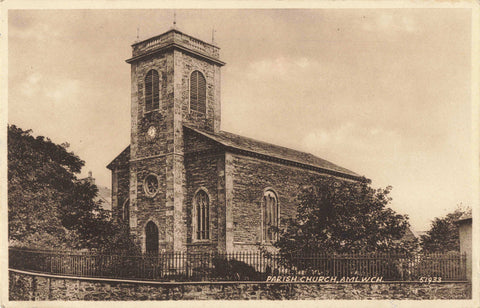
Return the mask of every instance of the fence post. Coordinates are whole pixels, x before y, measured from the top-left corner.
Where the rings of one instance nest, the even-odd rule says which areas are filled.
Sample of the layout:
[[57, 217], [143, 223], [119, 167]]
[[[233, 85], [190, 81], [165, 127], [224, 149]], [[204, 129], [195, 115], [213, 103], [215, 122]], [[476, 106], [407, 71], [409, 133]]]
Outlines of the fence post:
[[336, 256], [337, 258], [335, 251], [333, 254], [333, 275], [334, 277], [337, 276], [337, 265]]
[[[386, 280], [391, 279], [411, 280], [429, 276], [441, 276], [443, 280], [470, 280], [468, 263], [469, 259], [465, 253], [448, 254], [436, 253], [425, 254], [385, 253], [360, 253], [356, 252], [339, 254], [335, 253], [327, 254], [323, 252], [307, 254], [294, 253], [286, 255], [275, 252], [269, 253], [262, 251], [238, 251], [227, 253], [214, 252], [192, 253], [185, 252], [173, 253], [162, 253], [156, 256], [145, 255], [137, 256], [89, 254], [74, 252], [46, 251], [9, 248], [9, 264], [11, 268], [35, 271], [42, 271], [53, 274], [74, 275], [94, 277], [161, 279], [171, 274], [176, 274], [188, 279], [218, 279], [213, 274], [214, 265], [213, 258], [217, 257], [222, 260], [236, 260], [247, 264], [262, 274], [276, 275], [292, 274], [295, 269], [297, 275], [305, 274], [305, 269], [313, 270], [312, 274], [319, 274], [327, 276], [384, 276]], [[226, 273], [225, 279], [234, 273]], [[129, 265], [133, 269], [124, 269]]]

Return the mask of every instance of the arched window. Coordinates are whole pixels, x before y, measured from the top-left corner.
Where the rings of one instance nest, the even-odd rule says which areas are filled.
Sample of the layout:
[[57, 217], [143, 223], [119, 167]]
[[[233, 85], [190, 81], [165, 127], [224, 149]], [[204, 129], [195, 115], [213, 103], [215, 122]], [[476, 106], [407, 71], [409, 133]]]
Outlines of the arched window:
[[121, 215], [124, 222], [129, 223], [129, 199], [128, 199], [124, 202]]
[[145, 106], [147, 112], [154, 110], [159, 108], [159, 73], [155, 70], [149, 70], [145, 78]]
[[210, 238], [209, 229], [209, 198], [206, 192], [202, 190], [197, 192], [194, 198], [194, 202], [196, 218], [195, 224], [196, 238], [198, 240], [204, 240]]
[[192, 71], [190, 78], [190, 111], [195, 111], [204, 114], [206, 113], [206, 82], [205, 78], [201, 72], [197, 71]]
[[158, 229], [155, 223], [151, 221], [149, 221], [146, 226], [145, 231], [146, 239], [145, 237], [146, 245], [146, 253], [149, 254], [158, 254], [159, 244], [159, 234]]
[[278, 228], [279, 212], [278, 207], [278, 203], [276, 194], [272, 190], [268, 190], [264, 193], [262, 202], [263, 222], [263, 240], [266, 242], [271, 242], [276, 240], [276, 235], [275, 228]]

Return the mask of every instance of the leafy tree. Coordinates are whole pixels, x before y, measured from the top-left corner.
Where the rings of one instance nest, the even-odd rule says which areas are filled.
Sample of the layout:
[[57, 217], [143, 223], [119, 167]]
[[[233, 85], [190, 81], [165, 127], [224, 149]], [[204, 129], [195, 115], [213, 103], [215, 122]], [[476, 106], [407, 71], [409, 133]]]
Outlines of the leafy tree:
[[100, 201], [95, 201], [99, 189], [94, 185], [77, 177], [85, 163], [72, 152], [68, 151], [68, 144], [57, 145], [49, 139], [41, 136], [33, 137], [30, 130], [24, 130], [14, 125], [8, 125], [8, 204], [9, 238], [10, 245], [24, 246], [49, 249], [54, 248], [87, 248], [100, 250], [121, 249], [132, 249], [134, 239], [128, 235], [128, 230], [111, 220], [108, 212], [102, 209]]
[[73, 244], [74, 248], [85, 248], [98, 249], [108, 244], [110, 240], [110, 236], [114, 227], [110, 218], [109, 212], [101, 208], [101, 201], [94, 201], [98, 194], [98, 190], [97, 186], [86, 181], [75, 181], [69, 190], [65, 193], [64, 197], [61, 201], [59, 209], [62, 225], [69, 230], [75, 231], [77, 235], [77, 241]]
[[401, 215], [386, 206], [392, 201], [389, 195], [392, 187], [387, 187], [383, 189], [373, 189], [367, 180], [356, 182], [344, 181], [333, 178], [320, 179], [312, 179], [311, 185], [304, 186], [297, 197], [299, 203], [296, 218], [286, 220], [286, 227], [282, 230], [278, 230], [280, 234], [279, 239], [274, 245], [279, 248], [281, 253], [290, 254], [328, 252], [346, 252], [401, 251], [407, 251], [412, 248], [404, 245], [399, 241], [409, 226], [407, 215]]
[[460, 251], [460, 247], [459, 234], [457, 220], [463, 215], [469, 213], [471, 214], [471, 209], [460, 206], [459, 205], [454, 212], [450, 213], [443, 217], [436, 218], [432, 221], [431, 228], [425, 234], [421, 236], [421, 246], [423, 251], [428, 252], [441, 252]]
[[58, 211], [58, 207], [65, 196], [65, 192], [71, 189], [76, 178], [74, 174], [79, 172], [84, 164], [82, 160], [72, 153], [67, 151], [66, 145], [58, 145], [41, 136], [33, 137], [30, 130], [25, 131], [11, 124], [8, 128], [8, 197], [9, 239], [12, 244], [17, 243], [27, 245], [46, 246], [50, 247], [63, 246], [75, 236], [63, 226]]

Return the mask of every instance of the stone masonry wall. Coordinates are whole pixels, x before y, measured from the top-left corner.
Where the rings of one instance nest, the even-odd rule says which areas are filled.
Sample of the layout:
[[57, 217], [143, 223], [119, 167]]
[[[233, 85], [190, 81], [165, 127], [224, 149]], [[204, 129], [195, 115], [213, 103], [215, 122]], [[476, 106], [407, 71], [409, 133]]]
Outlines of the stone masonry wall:
[[[219, 92], [215, 90], [220, 88], [220, 71], [218, 66], [203, 60], [199, 59], [178, 51], [175, 51], [175, 72], [176, 76], [179, 80], [179, 85], [176, 84], [176, 91], [175, 96], [177, 105], [181, 107], [182, 118], [183, 122], [208, 131], [213, 131], [220, 126], [220, 101]], [[192, 72], [197, 70], [201, 72], [205, 78], [206, 84], [206, 114], [199, 113], [190, 109], [190, 77]]]
[[[131, 221], [131, 231], [136, 234], [144, 252], [145, 248], [145, 229], [146, 225], [149, 221], [153, 221], [157, 225], [159, 233], [159, 250], [168, 249], [172, 248], [171, 240], [173, 235], [172, 224], [166, 224], [167, 214], [173, 215], [173, 207], [168, 205], [166, 200], [167, 182], [167, 174], [166, 167], [167, 163], [165, 157], [161, 157], [153, 159], [143, 160], [131, 163], [131, 176], [130, 183], [136, 183], [131, 187], [136, 197], [136, 206], [130, 209], [134, 212], [135, 222]], [[147, 196], [144, 189], [144, 180], [150, 174], [154, 174], [158, 176], [159, 189], [156, 195], [152, 197]]]
[[[145, 252], [145, 227], [148, 221], [153, 221], [157, 226], [159, 233], [159, 250], [173, 250], [174, 229], [173, 224], [174, 209], [173, 198], [173, 191], [174, 179], [173, 175], [174, 129], [174, 104], [173, 73], [174, 61], [173, 52], [167, 52], [132, 63], [131, 83], [132, 87], [132, 101], [130, 171], [130, 229], [137, 237]], [[145, 77], [150, 69], [155, 69], [159, 74], [160, 87], [159, 92], [160, 98], [159, 109], [146, 113], [144, 92], [145, 84]], [[145, 177], [152, 173], [158, 177], [159, 189], [155, 197], [147, 197], [143, 188]], [[153, 138], [147, 137], [147, 131], [150, 126], [157, 128], [157, 135]]]
[[[130, 169], [130, 194], [131, 214], [130, 225], [132, 232], [136, 234], [145, 249], [145, 225], [150, 219], [159, 227], [160, 249], [180, 251], [186, 250], [187, 234], [186, 235], [187, 205], [184, 199], [186, 195], [186, 176], [184, 162], [183, 123], [187, 122], [191, 125], [212, 131], [220, 126], [220, 100], [219, 96], [220, 78], [219, 65], [203, 57], [177, 49], [166, 49], [154, 54], [147, 54], [152, 50], [170, 42], [178, 35], [183, 45], [199, 48], [204, 45], [209, 48], [213, 47], [188, 36], [170, 32], [149, 41], [134, 46], [133, 55], [141, 57], [131, 61], [131, 83], [132, 103]], [[197, 69], [206, 77], [207, 105], [206, 114], [200, 114], [190, 111], [189, 104], [190, 73]], [[147, 112], [145, 105], [145, 78], [150, 69], [155, 69], [159, 75], [160, 86], [159, 91], [159, 109]], [[160, 189], [154, 198], [144, 198], [143, 181], [148, 174], [154, 174], [159, 177]], [[148, 136], [147, 131], [152, 125], [158, 131], [155, 137]]]
[[124, 203], [129, 197], [129, 165], [130, 147], [126, 147], [107, 167], [111, 170], [112, 179], [111, 183], [112, 197], [112, 205], [113, 217], [116, 218], [122, 217], [122, 208]]
[[112, 208], [113, 214], [115, 218], [122, 218], [122, 213], [125, 202], [129, 197], [129, 186], [130, 182], [129, 175], [129, 169], [115, 169], [112, 173]]
[[184, 128], [184, 141], [185, 151], [184, 149], [185, 154], [198, 152], [201, 151], [214, 150], [219, 149], [218, 143], [199, 134], [187, 128]]
[[245, 156], [230, 154], [232, 158], [230, 164], [231, 164], [233, 181], [232, 194], [232, 204], [227, 206], [231, 206], [231, 220], [233, 224], [233, 244], [234, 250], [253, 250], [257, 249], [256, 244], [260, 243], [262, 232], [262, 220], [261, 203], [265, 189], [271, 189], [276, 192], [278, 199], [280, 218], [295, 217], [297, 204], [295, 198], [300, 189], [301, 185], [309, 184], [309, 180], [312, 176], [325, 177], [316, 172]]
[[[219, 148], [218, 144], [188, 129], [184, 129], [186, 182], [187, 184], [187, 192], [185, 201], [187, 209], [187, 245], [189, 251], [206, 252], [225, 251], [225, 170], [225, 156], [223, 151]], [[193, 199], [196, 192], [201, 188], [206, 190], [210, 198], [210, 217], [211, 223], [210, 227], [211, 235], [211, 240], [207, 241], [196, 241], [194, 237], [194, 216]], [[203, 151], [207, 151], [210, 153], [198, 154]]]
[[[173, 85], [173, 52], [159, 55], [154, 58], [148, 59], [132, 65], [132, 116], [131, 139], [131, 158], [134, 159], [173, 152], [173, 100], [174, 96]], [[159, 93], [159, 109], [154, 111], [146, 112], [145, 105], [145, 78], [149, 70], [154, 69], [159, 73], [159, 80], [160, 84]], [[152, 140], [147, 137], [147, 131], [150, 126], [156, 126], [158, 133], [158, 137]]]
[[[282, 284], [250, 283], [190, 284], [175, 283], [161, 284], [131, 283], [116, 281], [94, 281], [86, 279], [70, 279], [33, 276], [9, 271], [9, 300], [13, 301], [76, 300], [120, 301], [125, 300], [283, 300], [335, 300], [347, 299], [402, 300], [408, 299], [415, 300], [450, 299], [471, 299], [471, 284], [464, 282], [441, 283], [437, 284], [413, 283], [404, 283], [400, 282], [392, 283], [366, 284]], [[465, 306], [470, 306], [469, 302], [465, 302]]]
[[[225, 239], [224, 188], [224, 155], [220, 154], [221, 155], [203, 156], [197, 157], [197, 156], [186, 158], [185, 161], [187, 184], [186, 206], [187, 208], [187, 243], [189, 251], [208, 252], [214, 252], [224, 247]], [[204, 240], [200, 241], [196, 240], [194, 227], [195, 223], [194, 195], [201, 189], [205, 190], [209, 196], [210, 208], [210, 240]]]

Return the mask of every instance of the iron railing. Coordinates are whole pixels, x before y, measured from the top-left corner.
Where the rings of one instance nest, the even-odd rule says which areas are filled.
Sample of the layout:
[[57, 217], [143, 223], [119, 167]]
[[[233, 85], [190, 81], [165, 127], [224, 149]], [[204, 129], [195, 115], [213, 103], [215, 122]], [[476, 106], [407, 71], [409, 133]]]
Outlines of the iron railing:
[[146, 255], [135, 256], [99, 254], [26, 249], [10, 247], [9, 252], [9, 267], [13, 269], [60, 275], [87, 277], [131, 279], [165, 281], [213, 281], [266, 280], [268, 276], [323, 276], [336, 277], [337, 282], [343, 277], [382, 277], [382, 281], [415, 281], [424, 278], [438, 277], [443, 281], [466, 281], [466, 256], [458, 253], [410, 254], [364, 253], [335, 254], [283, 255], [279, 253], [251, 252], [217, 253], [163, 253], [154, 256]]

